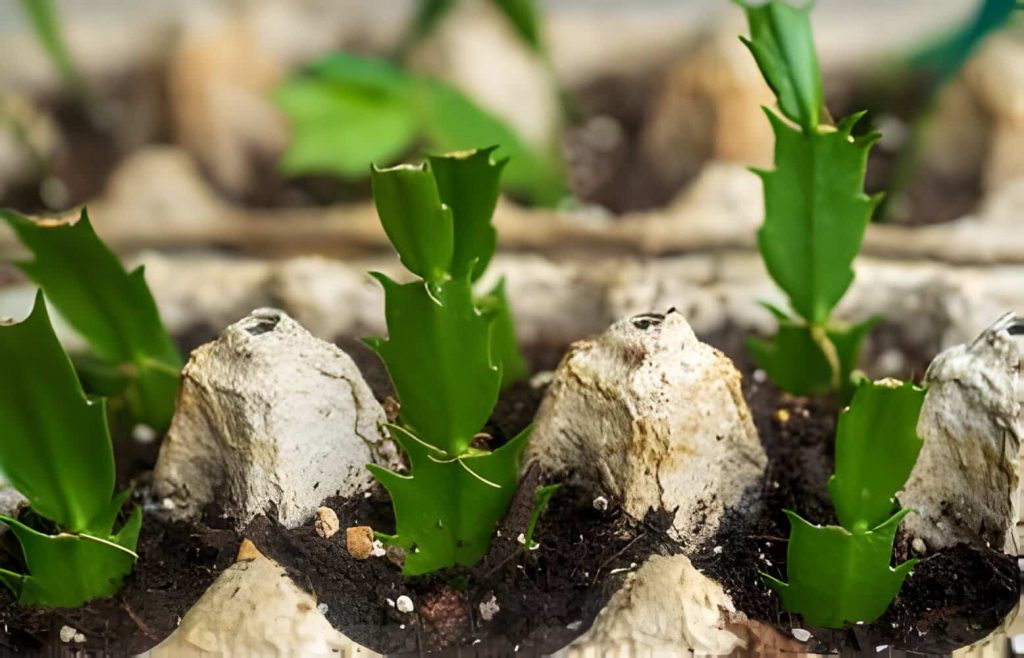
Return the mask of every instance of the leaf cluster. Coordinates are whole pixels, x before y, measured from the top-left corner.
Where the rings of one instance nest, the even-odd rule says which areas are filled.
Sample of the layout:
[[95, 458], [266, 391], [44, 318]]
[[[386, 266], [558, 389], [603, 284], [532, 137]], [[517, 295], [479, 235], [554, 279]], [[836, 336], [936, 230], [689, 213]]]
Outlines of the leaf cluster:
[[0, 381], [0, 473], [29, 500], [32, 515], [22, 519], [0, 516], [22, 548], [23, 564], [0, 569], [0, 581], [12, 591], [21, 603], [72, 608], [94, 598], [114, 595], [136, 560], [134, 550], [141, 524], [141, 509], [136, 507], [115, 533], [120, 513], [129, 491], [114, 495], [115, 478], [113, 452], [103, 401], [88, 399], [49, 321], [42, 293], [38, 295], [29, 318], [18, 324], [0, 325], [0, 361], [6, 369]]
[[0, 218], [12, 228], [34, 259], [17, 263], [18, 267], [45, 291], [49, 301], [88, 344], [95, 358], [80, 362], [81, 376], [99, 393], [111, 395], [123, 392], [136, 419], [158, 430], [164, 430], [169, 424], [177, 397], [182, 359], [160, 319], [155, 302], [145, 280], [143, 266], [127, 272], [114, 253], [102, 242], [91, 225], [87, 211], [83, 209], [80, 215], [71, 219], [32, 219], [8, 210], [0, 210]]
[[849, 622], [872, 622], [884, 613], [917, 561], [913, 559], [891, 568], [893, 542], [900, 521], [910, 510], [896, 510], [895, 496], [909, 477], [923, 442], [915, 433], [925, 390], [889, 379], [875, 382], [864, 380], [859, 384], [850, 405], [839, 418], [836, 441], [835, 472], [827, 484], [840, 526], [816, 526], [788, 509], [786, 513], [792, 523], [787, 556], [787, 583], [763, 574], [768, 585], [778, 593], [786, 610], [801, 613], [808, 625], [838, 628]]
[[793, 314], [771, 308], [781, 324], [778, 334], [768, 341], [751, 340], [749, 346], [758, 364], [779, 385], [795, 395], [838, 391], [845, 400], [853, 390], [850, 375], [858, 362], [861, 340], [878, 320], [872, 319], [851, 327], [832, 321], [831, 313], [855, 278], [852, 266], [878, 198], [869, 197], [863, 190], [868, 152], [878, 134], [854, 135], [854, 128], [864, 114], [855, 114], [831, 125], [822, 121], [828, 116], [823, 107], [822, 85], [808, 11], [778, 0], [760, 6], [745, 5], [751, 36], [745, 41], [778, 101], [778, 112], [765, 110], [776, 138], [774, 170], [756, 170], [764, 185], [765, 221], [758, 234], [758, 245], [768, 272], [787, 295]]
[[379, 273], [374, 274], [384, 288], [388, 338], [367, 340], [386, 364], [400, 402], [399, 425], [390, 426], [392, 436], [407, 455], [412, 474], [404, 475], [371, 465], [370, 470], [391, 495], [396, 517], [396, 533], [387, 540], [407, 549], [404, 573], [416, 575], [455, 565], [472, 565], [486, 552], [493, 531], [515, 492], [520, 457], [525, 447], [529, 429], [494, 451], [477, 443], [503, 386], [526, 374], [517, 346], [502, 283], [479, 298], [472, 290], [494, 252], [496, 239], [491, 219], [497, 200], [500, 177], [506, 161], [493, 161], [493, 148], [432, 157], [422, 166], [401, 166], [372, 172], [373, 191], [380, 219], [404, 266], [419, 279], [402, 285]]
[[276, 90], [273, 98], [291, 122], [294, 140], [279, 165], [287, 175], [326, 173], [349, 179], [365, 179], [368, 162], [389, 163], [422, 146], [441, 151], [467, 150], [481, 144], [502, 144], [504, 154], [512, 159], [505, 173], [506, 188], [521, 193], [540, 205], [553, 205], [566, 194], [558, 151], [543, 152], [528, 145], [505, 122], [480, 107], [449, 84], [409, 73], [385, 61], [335, 53], [315, 63], [305, 74], [290, 80]]

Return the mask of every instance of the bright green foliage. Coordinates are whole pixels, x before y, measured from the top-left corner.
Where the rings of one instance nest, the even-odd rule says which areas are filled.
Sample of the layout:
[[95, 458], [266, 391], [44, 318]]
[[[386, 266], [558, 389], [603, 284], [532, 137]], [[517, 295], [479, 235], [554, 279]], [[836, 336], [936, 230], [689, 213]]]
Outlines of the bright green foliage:
[[824, 324], [835, 306], [853, 281], [852, 263], [859, 250], [875, 202], [862, 191], [868, 150], [879, 135], [875, 134], [854, 138], [850, 133], [860, 114], [845, 118], [834, 130], [826, 128], [809, 135], [792, 128], [772, 112], [768, 112], [776, 139], [774, 171], [758, 171], [763, 181], [765, 200], [765, 222], [758, 234], [758, 244], [767, 269], [779, 286], [787, 293], [794, 311], [810, 324]]
[[762, 6], [743, 5], [747, 13], [751, 39], [741, 38], [753, 55], [767, 82], [777, 96], [779, 107], [784, 116], [800, 126], [804, 133], [810, 134], [818, 130], [819, 114], [823, 104], [823, 89], [808, 11], [774, 0]]
[[12, 227], [21, 241], [34, 254], [34, 260], [19, 263], [19, 268], [45, 291], [48, 299], [75, 330], [86, 340], [94, 354], [101, 360], [124, 369], [131, 375], [125, 394], [137, 419], [159, 430], [168, 427], [177, 396], [182, 360], [160, 319], [156, 305], [145, 281], [142, 266], [128, 273], [114, 254], [104, 245], [91, 226], [87, 213], [83, 208], [78, 220], [31, 219], [10, 211], [0, 211], [0, 217]]
[[456, 456], [466, 451], [473, 437], [487, 421], [498, 397], [502, 376], [491, 355], [490, 319], [475, 308], [470, 285], [466, 279], [451, 279], [436, 284], [420, 281], [400, 285], [380, 274], [375, 274], [385, 291], [388, 339], [368, 341], [384, 361], [400, 398], [402, 424], [424, 441]]
[[481, 108], [451, 86], [403, 71], [384, 61], [339, 54], [322, 59], [311, 67], [307, 74], [289, 81], [275, 92], [275, 100], [291, 121], [294, 141], [280, 164], [286, 174], [330, 173], [351, 179], [365, 178], [369, 162], [390, 163], [422, 144], [441, 151], [469, 150], [481, 144], [501, 144], [503, 153], [511, 158], [504, 177], [507, 188], [526, 195], [537, 203], [553, 205], [566, 194], [558, 151], [541, 152], [525, 144], [506, 123]]
[[0, 471], [27, 498], [34, 512], [57, 526], [58, 534], [45, 534], [14, 519], [0, 516], [21, 543], [28, 571], [27, 575], [0, 568], [0, 580], [16, 594], [21, 603], [67, 607], [76, 606], [90, 599], [115, 594], [124, 576], [131, 571], [136, 556], [133, 552], [141, 523], [141, 510], [137, 507], [117, 534], [113, 529], [128, 492], [114, 496], [115, 482], [113, 452], [102, 401], [90, 401], [84, 393], [73, 368], [50, 325], [42, 294], [38, 295], [31, 315], [20, 324], [0, 326], [0, 363], [4, 363], [4, 377], [0, 378]]
[[835, 448], [835, 472], [829, 482], [829, 492], [842, 526], [854, 530], [875, 527], [889, 518], [895, 507], [895, 495], [908, 479], [923, 444], [916, 430], [925, 391], [910, 383], [899, 384], [888, 379], [874, 384], [864, 383], [859, 386], [853, 404], [842, 415], [838, 424]]
[[400, 426], [392, 426], [392, 435], [409, 458], [411, 475], [401, 475], [373, 465], [369, 468], [393, 498], [397, 533], [386, 540], [407, 549], [404, 574], [417, 575], [456, 565], [471, 565], [481, 558], [489, 546], [489, 539], [515, 492], [520, 457], [529, 436], [529, 429], [493, 452], [473, 444], [492, 412], [503, 383], [503, 366], [526, 373], [516, 345], [502, 283], [479, 300], [474, 295], [472, 283], [492, 256], [496, 241], [490, 221], [498, 193], [498, 180], [504, 163], [493, 163], [490, 149], [435, 157], [423, 166], [373, 170], [374, 193], [381, 220], [403, 263], [422, 279], [401, 285], [380, 274], [374, 274], [384, 288], [388, 338], [367, 340], [386, 364], [400, 402]]
[[777, 318], [779, 325], [776, 335], [769, 340], [747, 339], [747, 346], [760, 366], [771, 375], [773, 381], [781, 388], [795, 395], [823, 395], [838, 388], [841, 400], [849, 400], [854, 390], [853, 374], [858, 364], [863, 338], [882, 318], [875, 316], [859, 324], [847, 325], [831, 323], [823, 329], [825, 336], [832, 347], [839, 364], [838, 383], [832, 365], [820, 346], [821, 342], [815, 340], [805, 323], [795, 321], [780, 310], [768, 304], [764, 304]]
[[858, 386], [851, 405], [840, 417], [836, 445], [836, 470], [829, 483], [829, 492], [842, 526], [815, 526], [789, 510], [791, 530], [787, 559], [788, 584], [764, 574], [765, 580], [779, 595], [786, 610], [800, 613], [809, 625], [840, 628], [847, 622], [873, 621], [883, 614], [916, 563], [912, 559], [894, 568], [890, 566], [894, 538], [900, 521], [910, 510], [895, 511], [895, 495], [906, 483], [923, 443], [916, 433], [916, 426], [925, 392], [911, 384], [885, 380], [873, 383], [865, 380]]
[[839, 526], [817, 526], [809, 523], [796, 514], [786, 510], [792, 524], [787, 559], [788, 584], [764, 575], [766, 581], [779, 595], [786, 610], [800, 613], [807, 625], [841, 629], [847, 622], [875, 620], [884, 613], [917, 561], [909, 560], [894, 568], [890, 567], [894, 537], [900, 521], [910, 510], [903, 510], [881, 525], [863, 533], [852, 533]]
[[754, 343], [751, 347], [759, 364], [778, 385], [791, 392], [801, 394], [834, 391], [844, 394], [850, 391], [849, 375], [855, 367], [861, 339], [871, 327], [870, 322], [850, 327], [835, 324], [829, 316], [854, 279], [852, 266], [877, 200], [863, 193], [867, 155], [878, 134], [855, 136], [852, 131], [862, 114], [851, 115], [834, 126], [823, 124], [822, 87], [808, 11], [775, 0], [758, 7], [746, 5], [752, 39], [745, 40], [764, 76], [777, 95], [780, 114], [766, 110], [776, 138], [774, 171], [757, 170], [764, 186], [765, 220], [758, 234], [758, 244], [768, 272], [787, 295], [795, 317], [779, 312], [780, 332], [772, 341]]
[[401, 475], [374, 465], [368, 467], [391, 495], [396, 517], [396, 535], [387, 538], [389, 542], [407, 548], [403, 571], [406, 576], [419, 575], [452, 566], [472, 566], [485, 554], [496, 526], [508, 507], [517, 485], [520, 458], [528, 442], [529, 428], [493, 453], [469, 448], [457, 460], [453, 454], [433, 447], [400, 427], [391, 426], [392, 435], [409, 458], [412, 476]]

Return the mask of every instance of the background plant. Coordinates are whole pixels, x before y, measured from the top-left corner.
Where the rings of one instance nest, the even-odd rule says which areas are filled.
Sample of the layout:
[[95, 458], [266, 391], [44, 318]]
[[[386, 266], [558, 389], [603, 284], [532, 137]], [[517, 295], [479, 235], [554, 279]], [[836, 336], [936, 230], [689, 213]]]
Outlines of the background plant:
[[841, 526], [815, 526], [790, 510], [785, 511], [792, 524], [787, 557], [788, 583], [763, 574], [768, 585], [778, 593], [786, 610], [800, 613], [808, 625], [840, 628], [847, 622], [870, 622], [883, 615], [917, 561], [913, 559], [891, 568], [893, 543], [899, 523], [911, 510], [896, 510], [895, 496], [908, 479], [924, 441], [915, 432], [925, 392], [911, 384], [888, 379], [874, 382], [864, 380], [857, 388], [851, 404], [840, 416], [836, 440], [835, 471], [827, 486]]
[[423, 166], [401, 166], [372, 172], [373, 191], [381, 221], [404, 266], [419, 279], [402, 285], [381, 274], [374, 274], [384, 287], [388, 338], [367, 340], [385, 362], [400, 402], [399, 425], [389, 425], [392, 436], [408, 457], [411, 473], [405, 476], [374, 465], [368, 467], [391, 495], [396, 517], [396, 533], [384, 539], [407, 549], [404, 574], [416, 575], [455, 565], [472, 565], [485, 554], [497, 523], [503, 516], [516, 489], [520, 457], [528, 439], [529, 428], [495, 451], [480, 442], [480, 433], [491, 414], [504, 380], [507, 386], [513, 373], [525, 373], [501, 285], [482, 298], [475, 297], [472, 284], [483, 272], [495, 249], [495, 232], [490, 222], [505, 161], [492, 161], [493, 148], [430, 158]]
[[365, 179], [367, 162], [391, 163], [419, 147], [441, 151], [467, 150], [481, 144], [502, 144], [503, 153], [511, 159], [505, 174], [505, 186], [539, 204], [554, 205], [566, 194], [559, 150], [555, 144], [545, 151], [527, 146], [505, 122], [481, 108], [451, 85], [407, 72], [387, 61], [336, 53], [322, 59], [277, 89], [273, 97], [291, 123], [294, 138], [279, 167], [288, 175], [327, 173], [351, 180]]
[[846, 325], [831, 319], [831, 313], [854, 279], [852, 263], [859, 250], [877, 200], [863, 193], [867, 153], [879, 134], [853, 135], [853, 129], [864, 113], [853, 114], [832, 126], [823, 105], [822, 83], [807, 9], [793, 7], [780, 0], [759, 6], [745, 5], [752, 37], [744, 40], [778, 101], [778, 113], [766, 110], [776, 138], [774, 171], [757, 170], [764, 187], [765, 221], [758, 233], [758, 245], [769, 274], [786, 293], [793, 313], [765, 304], [779, 321], [779, 331], [770, 341], [751, 340], [748, 344], [758, 364], [783, 390], [800, 395], [838, 391], [846, 399], [852, 391], [851, 373], [856, 367], [863, 338], [877, 321], [874, 317], [860, 324]]
[[136, 419], [158, 430], [164, 430], [169, 424], [177, 397], [182, 359], [162, 323], [154, 300], [145, 282], [143, 266], [127, 272], [114, 254], [98, 237], [91, 225], [87, 212], [84, 208], [78, 217], [70, 219], [31, 219], [11, 211], [0, 210], [0, 218], [14, 230], [23, 245], [33, 253], [35, 259], [18, 263], [19, 268], [44, 290], [49, 300], [67, 322], [85, 339], [96, 359], [79, 361], [81, 375], [95, 393], [106, 395], [123, 392]]
[[0, 378], [0, 470], [9, 482], [28, 499], [31, 511], [18, 519], [0, 515], [0, 523], [7, 525], [20, 546], [19, 564], [0, 569], [0, 581], [9, 588], [21, 603], [60, 607], [75, 607], [91, 599], [115, 594], [137, 558], [134, 551], [142, 521], [141, 509], [136, 506], [118, 531], [114, 530], [129, 491], [114, 495], [115, 479], [113, 453], [103, 401], [88, 399], [50, 324], [42, 293], [38, 294], [30, 316], [23, 323], [0, 326], [0, 360], [4, 365], [4, 377]]

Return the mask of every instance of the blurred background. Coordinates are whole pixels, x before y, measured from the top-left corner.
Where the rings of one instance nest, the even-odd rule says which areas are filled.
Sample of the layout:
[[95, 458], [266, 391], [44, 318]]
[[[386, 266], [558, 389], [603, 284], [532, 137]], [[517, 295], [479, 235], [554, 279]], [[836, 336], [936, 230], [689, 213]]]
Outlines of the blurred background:
[[[0, 4], [0, 206], [34, 214], [64, 214], [86, 203], [97, 231], [127, 262], [143, 263], [165, 320], [186, 350], [209, 338], [256, 306], [281, 306], [323, 338], [343, 343], [384, 330], [380, 292], [364, 271], [393, 268], [395, 259], [375, 216], [368, 181], [369, 166], [418, 161], [425, 153], [497, 144], [510, 159], [496, 220], [501, 251], [493, 274], [507, 276], [521, 340], [532, 346], [535, 368], [552, 367], [570, 342], [601, 330], [621, 315], [677, 305], [696, 328], [742, 359], [742, 335], [772, 331], [774, 320], [756, 301], [784, 301], [763, 271], [753, 237], [763, 217], [760, 183], [747, 167], [771, 165], [773, 138], [761, 107], [774, 101], [739, 37], [747, 29], [741, 8], [724, 0], [190, 0], [14, 0]], [[887, 193], [865, 240], [856, 283], [838, 311], [850, 320], [881, 312], [888, 320], [872, 337], [872, 374], [913, 374], [943, 346], [970, 339], [1007, 308], [1024, 308], [1024, 233], [1018, 226], [1024, 203], [1024, 36], [1012, 0], [820, 0], [812, 12], [828, 107], [834, 118], [867, 109], [857, 130], [882, 132], [869, 162], [868, 191]], [[0, 316], [23, 317], [34, 291], [14, 267], [0, 265]], [[7, 262], [21, 253], [13, 237], [0, 226], [0, 257]]]

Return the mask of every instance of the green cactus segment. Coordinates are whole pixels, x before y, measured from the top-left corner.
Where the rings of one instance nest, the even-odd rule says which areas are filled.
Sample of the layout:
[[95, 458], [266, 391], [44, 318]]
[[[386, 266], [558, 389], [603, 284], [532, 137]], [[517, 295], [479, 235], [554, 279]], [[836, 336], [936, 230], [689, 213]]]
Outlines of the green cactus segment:
[[766, 583], [778, 593], [786, 610], [800, 613], [808, 625], [841, 629], [847, 623], [874, 621], [885, 612], [916, 563], [913, 559], [891, 568], [894, 538], [900, 522], [911, 510], [896, 510], [895, 496], [908, 479], [923, 443], [915, 432], [925, 392], [912, 384], [886, 380], [874, 382], [861, 381], [848, 409], [841, 414], [837, 431], [835, 472], [829, 482], [829, 492], [842, 526], [816, 526], [787, 510], [791, 525], [786, 564], [788, 583], [762, 573]]
[[113, 529], [129, 492], [114, 495], [115, 478], [113, 452], [102, 401], [88, 399], [50, 324], [43, 296], [39, 294], [29, 317], [19, 324], [0, 325], [0, 363], [4, 363], [5, 375], [0, 381], [0, 470], [9, 482], [26, 497], [35, 516], [46, 520], [47, 533], [14, 518], [0, 517], [21, 545], [26, 574], [0, 568], [0, 582], [9, 587], [21, 603], [71, 608], [94, 598], [115, 594], [124, 576], [130, 572], [135, 560], [134, 549], [141, 522], [141, 509], [136, 507], [117, 534]]
[[0, 210], [0, 216], [15, 232], [24, 246], [32, 252], [34, 260], [18, 263], [21, 270], [44, 290], [48, 299], [64, 318], [85, 340], [94, 354], [101, 360], [130, 372], [126, 396], [137, 419], [159, 430], [165, 429], [169, 424], [177, 397], [182, 359], [160, 318], [156, 304], [145, 281], [143, 267], [127, 272], [116, 256], [100, 239], [92, 227], [87, 212], [84, 208], [75, 220], [31, 219], [10, 211]]
[[396, 516], [396, 533], [388, 542], [407, 548], [403, 574], [414, 576], [453, 566], [471, 566], [481, 559], [490, 545], [490, 539], [516, 491], [520, 459], [528, 441], [529, 427], [508, 443], [492, 452], [469, 449], [458, 458], [432, 447], [400, 427], [392, 427], [392, 436], [410, 459], [411, 475], [401, 475], [377, 466], [368, 467], [391, 496]]

